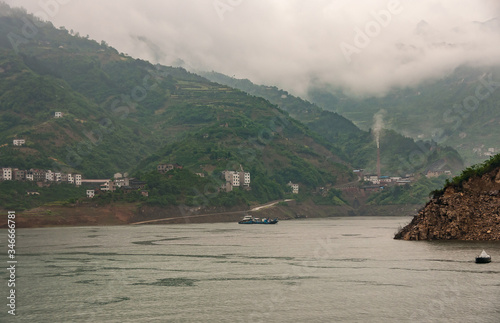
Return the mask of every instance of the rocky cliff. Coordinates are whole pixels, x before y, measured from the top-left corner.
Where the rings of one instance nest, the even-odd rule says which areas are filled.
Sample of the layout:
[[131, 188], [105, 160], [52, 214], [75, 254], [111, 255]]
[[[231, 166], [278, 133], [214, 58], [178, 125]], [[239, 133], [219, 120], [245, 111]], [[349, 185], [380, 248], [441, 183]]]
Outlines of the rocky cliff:
[[395, 239], [414, 240], [454, 239], [459, 240], [500, 240], [500, 167], [496, 167], [479, 176], [473, 176], [456, 185], [447, 185], [444, 190], [435, 195], [433, 199], [415, 216], [411, 222], [396, 234]]

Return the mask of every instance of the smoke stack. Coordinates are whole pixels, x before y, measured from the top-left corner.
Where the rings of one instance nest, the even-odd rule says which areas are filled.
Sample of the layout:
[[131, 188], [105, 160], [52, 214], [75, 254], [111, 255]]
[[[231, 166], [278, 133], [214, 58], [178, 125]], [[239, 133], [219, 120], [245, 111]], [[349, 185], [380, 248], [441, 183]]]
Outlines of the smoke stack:
[[380, 153], [380, 133], [384, 126], [383, 118], [386, 113], [385, 109], [380, 109], [374, 116], [374, 126], [373, 130], [377, 147], [377, 175], [379, 179], [381, 176]]
[[377, 147], [377, 175], [379, 179], [381, 176], [381, 171], [380, 154], [380, 148], [378, 144]]

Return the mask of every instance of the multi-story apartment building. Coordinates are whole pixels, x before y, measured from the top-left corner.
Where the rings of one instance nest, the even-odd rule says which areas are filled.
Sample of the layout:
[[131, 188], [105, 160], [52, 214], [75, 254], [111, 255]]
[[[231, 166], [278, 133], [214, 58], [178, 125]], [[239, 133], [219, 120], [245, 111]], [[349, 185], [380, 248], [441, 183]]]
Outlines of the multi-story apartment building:
[[24, 181], [26, 178], [26, 171], [24, 170], [22, 170], [15, 168], [12, 171], [12, 176], [13, 180], [20, 181]]
[[81, 186], [82, 182], [82, 175], [80, 174], [76, 174], [74, 175], [75, 181], [75, 185], [77, 186]]
[[51, 170], [47, 170], [45, 173], [45, 181], [52, 181], [50, 182], [54, 181], [54, 174]]
[[12, 168], [2, 168], [2, 180], [12, 180]]

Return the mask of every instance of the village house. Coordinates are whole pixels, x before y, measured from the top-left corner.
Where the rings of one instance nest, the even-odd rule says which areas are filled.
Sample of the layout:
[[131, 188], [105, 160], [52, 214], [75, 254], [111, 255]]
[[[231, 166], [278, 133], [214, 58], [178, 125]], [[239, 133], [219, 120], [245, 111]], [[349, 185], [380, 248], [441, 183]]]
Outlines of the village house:
[[38, 169], [31, 169], [27, 171], [26, 178], [28, 180], [36, 182], [40, 182], [45, 181], [45, 175], [46, 171]]
[[116, 188], [114, 181], [108, 180], [106, 182], [100, 185], [100, 190], [103, 191], [108, 191], [113, 192], [117, 189]]
[[63, 117], [63, 113], [61, 112], [55, 112], [55, 113], [54, 117], [57, 118], [62, 118]]
[[51, 170], [47, 170], [45, 173], [45, 180], [48, 181], [54, 181], [54, 174]]
[[13, 141], [13, 145], [16, 146], [23, 146], [25, 143], [25, 139], [14, 139]]
[[119, 188], [126, 186], [130, 186], [130, 183], [129, 178], [124, 177], [126, 178], [115, 179], [115, 186]]
[[23, 170], [16, 168], [0, 168], [0, 180], [6, 180], [25, 181], [36, 182], [40, 186], [50, 186], [51, 182], [76, 184], [74, 185], [80, 186], [82, 181], [82, 174], [69, 174], [61, 172], [53, 172], [50, 170], [31, 169], [27, 170]]
[[388, 184], [392, 182], [391, 178], [388, 176], [380, 176], [379, 179], [379, 183], [384, 184]]
[[373, 184], [380, 184], [380, 181], [378, 175], [375, 175], [372, 174], [368, 175], [364, 175], [363, 180], [366, 182], [371, 182]]
[[24, 170], [20, 170], [16, 168], [15, 167], [12, 171], [12, 174], [13, 180], [20, 181], [24, 181], [26, 178], [26, 171]]
[[26, 171], [26, 180], [29, 181], [33, 181], [34, 179], [33, 173], [29, 171]]
[[95, 195], [95, 191], [91, 189], [90, 190], [86, 190], [86, 196], [89, 198], [93, 198]]
[[291, 180], [287, 185], [291, 187], [292, 189], [292, 193], [294, 194], [298, 194], [299, 192], [299, 184], [292, 183]]

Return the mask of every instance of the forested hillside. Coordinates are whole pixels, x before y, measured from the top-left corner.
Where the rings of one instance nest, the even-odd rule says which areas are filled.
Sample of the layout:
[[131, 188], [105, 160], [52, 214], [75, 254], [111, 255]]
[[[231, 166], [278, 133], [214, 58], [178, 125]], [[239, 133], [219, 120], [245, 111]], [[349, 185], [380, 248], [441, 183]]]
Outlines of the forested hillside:
[[[352, 170], [342, 149], [315, 133], [269, 101], [211, 81], [182, 69], [156, 65], [120, 54], [103, 41], [99, 43], [62, 28], [58, 29], [20, 10], [2, 5], [0, 16], [0, 123], [0, 165], [28, 169], [33, 167], [83, 173], [85, 178], [111, 178], [114, 173], [129, 171], [144, 179], [155, 170], [158, 163], [178, 163], [191, 173], [202, 173], [215, 178], [211, 186], [218, 185], [221, 170], [244, 170], [252, 173], [252, 198], [262, 201], [283, 197], [290, 181], [300, 183], [304, 193], [353, 179]], [[23, 33], [27, 22], [36, 27], [36, 31], [28, 38]], [[14, 139], [26, 139], [26, 145], [19, 147], [11, 145]], [[63, 118], [55, 118], [55, 112], [63, 112]], [[208, 184], [200, 180], [192, 188]]]
[[381, 124], [379, 129], [375, 131], [373, 114], [368, 113], [370, 119], [367, 123], [367, 130], [361, 130], [350, 121], [338, 113], [322, 109], [317, 105], [294, 96], [285, 91], [275, 87], [258, 85], [244, 79], [235, 79], [216, 72], [208, 72], [201, 74], [214, 81], [234, 87], [255, 95], [263, 97], [289, 113], [293, 117], [299, 120], [337, 147], [353, 167], [375, 172], [376, 166], [376, 143], [375, 132], [377, 131], [379, 136], [382, 171], [387, 174], [399, 174], [424, 172], [438, 165], [453, 171], [459, 171], [463, 166], [461, 156], [453, 149], [444, 145], [437, 146], [433, 141], [416, 141], [408, 137], [403, 136], [395, 131], [388, 130]]

